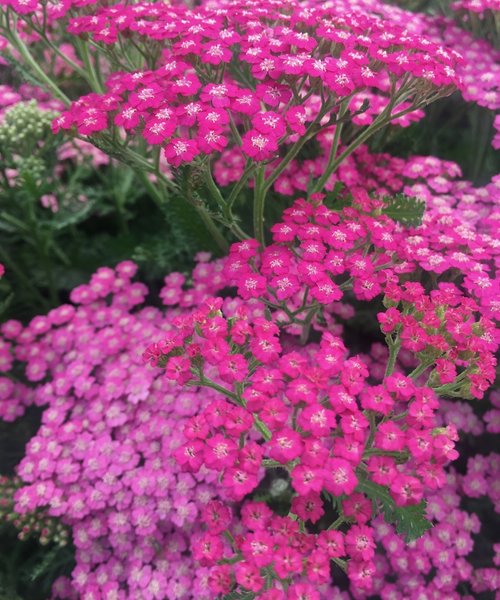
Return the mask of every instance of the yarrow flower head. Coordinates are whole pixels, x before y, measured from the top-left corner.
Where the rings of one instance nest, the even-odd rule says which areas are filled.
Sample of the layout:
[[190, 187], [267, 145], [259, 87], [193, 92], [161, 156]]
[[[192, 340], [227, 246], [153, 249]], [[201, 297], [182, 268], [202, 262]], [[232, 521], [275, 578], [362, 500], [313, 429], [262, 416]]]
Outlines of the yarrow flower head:
[[[76, 130], [81, 136], [97, 136], [106, 143], [112, 129], [120, 138], [143, 138], [148, 144], [162, 146], [167, 162], [174, 167], [229, 150], [257, 162], [274, 161], [283, 145], [294, 142], [307, 131], [310, 138], [340, 118], [339, 105], [344, 101], [342, 120], [353, 119], [360, 125], [370, 122], [384, 112], [390, 100], [394, 115], [387, 115], [387, 123], [416, 111], [432, 97], [449, 94], [457, 83], [455, 71], [458, 55], [386, 21], [360, 13], [346, 14], [328, 6], [303, 7], [295, 2], [282, 0], [273, 2], [260, 1], [249, 7], [244, 3], [225, 3], [212, 8], [209, 4], [193, 9], [165, 4], [118, 5], [98, 8], [93, 14], [71, 18], [68, 30], [75, 35], [89, 35], [105, 48], [131, 37], [140, 48], [151, 43], [161, 49], [161, 58], [142, 71], [113, 73], [108, 79], [105, 93], [84, 95], [54, 121], [54, 130]], [[370, 117], [368, 121], [361, 118], [370, 103]], [[241, 64], [249, 72], [244, 78]], [[300, 90], [295, 89], [301, 79]]]

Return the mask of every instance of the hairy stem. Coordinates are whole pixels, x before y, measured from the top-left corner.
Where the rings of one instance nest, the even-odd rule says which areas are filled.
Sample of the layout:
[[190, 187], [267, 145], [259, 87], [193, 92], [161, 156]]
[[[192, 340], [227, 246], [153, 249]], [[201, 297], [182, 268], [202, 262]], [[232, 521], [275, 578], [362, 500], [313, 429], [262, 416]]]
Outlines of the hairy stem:
[[265, 246], [264, 225], [264, 215], [265, 205], [266, 187], [264, 168], [265, 168], [262, 164], [258, 169], [255, 178], [254, 198], [253, 215], [253, 220], [254, 236], [263, 248]]

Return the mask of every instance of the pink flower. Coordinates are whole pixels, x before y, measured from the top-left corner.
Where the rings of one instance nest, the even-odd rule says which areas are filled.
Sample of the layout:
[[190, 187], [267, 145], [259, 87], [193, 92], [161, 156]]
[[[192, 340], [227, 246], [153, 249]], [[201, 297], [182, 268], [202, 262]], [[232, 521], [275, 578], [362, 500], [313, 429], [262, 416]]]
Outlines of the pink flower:
[[278, 150], [277, 137], [272, 134], [265, 134], [256, 129], [251, 129], [242, 136], [242, 150], [250, 157], [257, 161], [267, 160], [273, 157]]
[[302, 449], [302, 440], [300, 435], [291, 429], [287, 428], [284, 428], [273, 434], [272, 440], [268, 444], [269, 451], [269, 456], [273, 459], [284, 464], [289, 462], [300, 456]]
[[270, 565], [274, 558], [273, 553], [274, 543], [272, 538], [267, 532], [259, 531], [247, 535], [241, 545], [241, 551], [244, 558], [257, 567], [260, 568]]
[[357, 486], [358, 480], [350, 463], [344, 459], [330, 458], [325, 467], [325, 480], [324, 484], [326, 489], [335, 496], [339, 496], [343, 494], [351, 494]]
[[183, 163], [191, 162], [200, 152], [197, 142], [194, 140], [182, 138], [178, 138], [170, 141], [164, 149], [164, 153], [167, 160], [173, 167], [178, 167]]
[[304, 521], [311, 521], [311, 523], [315, 523], [324, 515], [323, 503], [319, 494], [311, 493], [306, 496], [296, 496], [292, 501], [292, 512], [296, 514]]
[[418, 504], [422, 498], [423, 494], [423, 487], [421, 483], [417, 478], [400, 474], [397, 474], [390, 486], [390, 490], [396, 504], [400, 506], [404, 506], [414, 504]]
[[375, 437], [375, 446], [384, 450], [391, 451], [401, 451], [405, 447], [406, 439], [405, 433], [395, 424], [389, 421], [390, 422], [382, 423], [378, 428]]
[[292, 482], [293, 487], [298, 494], [305, 496], [312, 492], [320, 493], [324, 485], [328, 489], [328, 482], [325, 482], [325, 471], [320, 468], [303, 465], [297, 465], [293, 470], [291, 474]]
[[219, 537], [208, 534], [202, 534], [193, 541], [192, 547], [192, 551], [195, 558], [197, 560], [203, 565], [213, 565], [222, 557], [223, 551], [223, 547]]
[[301, 553], [289, 547], [280, 547], [274, 556], [274, 569], [279, 577], [284, 579], [294, 574], [300, 573], [302, 570], [302, 558]]
[[256, 593], [264, 586], [264, 579], [260, 573], [260, 570], [257, 566], [243, 562], [239, 562], [235, 567], [235, 577], [237, 583], [252, 592]]
[[207, 439], [204, 460], [207, 466], [216, 469], [223, 469], [234, 465], [237, 457], [237, 446], [234, 441], [219, 434], [217, 434]]
[[310, 584], [302, 583], [298, 583], [290, 586], [287, 591], [287, 597], [291, 600], [320, 600], [320, 595], [315, 586]]
[[178, 448], [175, 453], [176, 460], [183, 466], [194, 472], [198, 471], [204, 460], [204, 454], [205, 444], [199, 440], [191, 440], [186, 444]]
[[246, 495], [252, 491], [257, 487], [258, 481], [256, 474], [249, 472], [237, 467], [233, 467], [225, 470], [222, 482], [228, 491], [235, 500], [241, 500]]
[[370, 527], [363, 525], [353, 525], [347, 533], [345, 538], [346, 550], [352, 555], [354, 559], [358, 559], [364, 561], [369, 561], [375, 555], [375, 543], [373, 537], [373, 531]]
[[318, 547], [327, 554], [329, 558], [338, 558], [345, 555], [344, 534], [339, 531], [331, 530], [327, 530], [319, 532], [317, 543]]
[[273, 514], [266, 504], [262, 502], [246, 502], [241, 510], [242, 523], [251, 530], [265, 530]]
[[300, 413], [298, 419], [298, 423], [305, 431], [309, 431], [316, 437], [320, 437], [328, 435], [336, 426], [335, 416], [333, 412], [319, 404], [313, 404], [304, 408]]

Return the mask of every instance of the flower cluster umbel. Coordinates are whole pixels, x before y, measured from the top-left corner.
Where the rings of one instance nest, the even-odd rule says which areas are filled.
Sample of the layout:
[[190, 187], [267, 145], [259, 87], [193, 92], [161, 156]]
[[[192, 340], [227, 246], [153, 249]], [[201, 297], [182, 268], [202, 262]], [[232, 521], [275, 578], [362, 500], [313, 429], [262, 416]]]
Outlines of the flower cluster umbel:
[[[256, 490], [265, 468], [283, 467], [289, 474], [294, 495], [288, 517], [271, 516], [268, 508], [257, 509], [266, 513], [248, 536], [232, 540], [229, 549], [217, 537], [224, 529], [224, 508], [217, 507], [222, 513], [195, 546], [195, 555], [209, 566], [221, 560], [237, 557], [243, 559], [236, 569], [236, 582], [255, 592], [263, 588], [265, 571], [271, 569], [281, 579], [291, 583], [295, 575], [316, 573], [317, 582], [326, 583], [329, 578], [329, 558], [350, 557], [348, 572], [353, 582], [360, 587], [369, 587], [373, 569], [374, 541], [368, 523], [372, 516], [372, 485], [382, 486], [397, 507], [419, 505], [425, 489], [438, 489], [444, 482], [444, 466], [458, 455], [454, 450], [455, 430], [451, 427], [437, 429], [435, 415], [439, 403], [432, 389], [417, 385], [413, 379], [400, 373], [388, 374], [379, 385], [369, 385], [367, 366], [356, 356], [349, 357], [341, 339], [325, 332], [316, 349], [284, 351], [280, 345], [278, 325], [263, 318], [250, 320], [242, 309], [237, 317], [225, 319], [221, 311], [222, 299], [209, 301], [191, 316], [177, 320], [177, 332], [146, 351], [145, 358], [155, 363], [165, 364], [167, 377], [181, 383], [212, 388], [221, 393], [221, 398], [208, 403], [184, 428], [187, 442], [176, 451], [176, 461], [195, 474], [203, 466], [220, 471], [222, 485], [228, 498], [239, 501]], [[333, 531], [307, 535], [300, 523], [316, 523], [323, 515], [326, 498], [336, 507], [338, 518], [333, 528], [349, 523], [347, 532]]]
[[[56, 597], [116, 600], [139, 599], [187, 598], [191, 592], [201, 600], [210, 600], [206, 569], [200, 568], [192, 581], [193, 559], [185, 555], [192, 535], [202, 527], [195, 524], [207, 503], [216, 493], [216, 476], [206, 470], [193, 474], [185, 473], [173, 458], [174, 451], [184, 440], [181, 429], [211, 395], [177, 387], [141, 363], [140, 350], [151, 336], [160, 336], [172, 326], [158, 308], [141, 306], [148, 288], [132, 279], [138, 266], [128, 261], [111, 268], [100, 268], [88, 283], [71, 290], [71, 302], [35, 318], [26, 326], [10, 319], [0, 327], [0, 417], [11, 421], [23, 413], [27, 403], [44, 407], [39, 429], [27, 444], [24, 457], [18, 466], [15, 490], [4, 480], [8, 511], [24, 535], [41, 530], [42, 539], [61, 539], [70, 527], [76, 562], [70, 586], [62, 580], [55, 588]], [[161, 293], [164, 303], [182, 305], [168, 310], [171, 317], [179, 316], [224, 286], [220, 262], [207, 262], [209, 256], [201, 254], [192, 276], [190, 288], [174, 298], [171, 292], [185, 281], [181, 274], [170, 274]]]
[[55, 121], [55, 129], [74, 129], [82, 135], [90, 136], [117, 127], [125, 131], [127, 137], [139, 135], [150, 145], [162, 147], [170, 164], [176, 166], [221, 151], [228, 145], [238, 145], [245, 156], [258, 162], [276, 159], [280, 146], [307, 133], [311, 138], [325, 121], [340, 122], [360, 110], [364, 98], [357, 102], [358, 93], [374, 91], [386, 99], [378, 108], [387, 123], [401, 112], [410, 112], [451, 91], [456, 83], [455, 70], [457, 55], [422, 37], [412, 35], [398, 26], [361, 14], [341, 15], [331, 8], [303, 8], [293, 1], [265, 2], [235, 3], [215, 9], [204, 7], [194, 10], [160, 4], [117, 5], [98, 9], [94, 15], [78, 17], [71, 21], [69, 31], [76, 35], [91, 35], [94, 41], [109, 45], [131, 35], [139, 46], [157, 45], [156, 59], [148, 61], [147, 69], [116, 73], [109, 78], [105, 95], [92, 94], [82, 97]]
[[[383, 213], [384, 205], [362, 195], [340, 212], [324, 205], [317, 194], [310, 201], [298, 200], [272, 230], [274, 243], [263, 249], [251, 239], [233, 245], [224, 269], [230, 283], [237, 286], [239, 298], [229, 315], [221, 298], [210, 299], [190, 315], [179, 317], [171, 334], [145, 351], [144, 359], [166, 369], [166, 376], [180, 384], [208, 387], [222, 396], [206, 405], [183, 429], [187, 442], [176, 451], [176, 460], [191, 473], [203, 468], [219, 471], [224, 497], [239, 502], [257, 490], [267, 468], [283, 468], [288, 475], [293, 493], [287, 516], [272, 515], [266, 506], [254, 506], [261, 517], [243, 536], [232, 535], [227, 507], [217, 504], [206, 534], [200, 537], [193, 551], [202, 564], [213, 566], [212, 590], [217, 593], [229, 592], [235, 585], [255, 593], [270, 594], [270, 589], [299, 595], [302, 576], [319, 584], [328, 582], [330, 557], [346, 569], [355, 587], [370, 589], [374, 569], [374, 546], [370, 520], [384, 498], [397, 511], [420, 505], [426, 491], [439, 489], [445, 482], [445, 465], [458, 456], [453, 444], [458, 438], [454, 426], [437, 427], [438, 395], [482, 398], [494, 377], [495, 325], [481, 314], [478, 305], [453, 284], [441, 283], [431, 292], [408, 278], [414, 267], [398, 258], [398, 239], [404, 237], [404, 229]], [[390, 351], [382, 381], [371, 382], [368, 367], [360, 356], [350, 356], [341, 338], [325, 330], [318, 344], [290, 345], [284, 332], [300, 334], [303, 343], [308, 342], [311, 325], [323, 330], [331, 312], [324, 310], [350, 290], [358, 300], [371, 300], [383, 293], [385, 310], [377, 314]], [[419, 362], [410, 374], [395, 368], [399, 349], [412, 353]], [[306, 527], [326, 517], [327, 532], [313, 533]], [[252, 303], [260, 305], [263, 313], [256, 317]]]

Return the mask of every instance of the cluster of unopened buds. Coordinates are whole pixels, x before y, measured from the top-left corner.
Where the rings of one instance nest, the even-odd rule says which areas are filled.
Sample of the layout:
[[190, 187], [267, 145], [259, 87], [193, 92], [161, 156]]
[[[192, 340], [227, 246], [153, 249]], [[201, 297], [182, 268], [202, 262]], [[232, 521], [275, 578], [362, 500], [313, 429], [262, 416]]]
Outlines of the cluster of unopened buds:
[[0, 476], [0, 523], [3, 521], [12, 524], [18, 531], [18, 538], [23, 541], [31, 537], [37, 538], [41, 545], [46, 545], [52, 543], [62, 546], [66, 546], [70, 535], [67, 527], [61, 523], [61, 521], [48, 515], [42, 510], [37, 510], [30, 513], [17, 513], [15, 507], [15, 494], [24, 484], [22, 480], [18, 477], [14, 477]]

